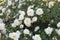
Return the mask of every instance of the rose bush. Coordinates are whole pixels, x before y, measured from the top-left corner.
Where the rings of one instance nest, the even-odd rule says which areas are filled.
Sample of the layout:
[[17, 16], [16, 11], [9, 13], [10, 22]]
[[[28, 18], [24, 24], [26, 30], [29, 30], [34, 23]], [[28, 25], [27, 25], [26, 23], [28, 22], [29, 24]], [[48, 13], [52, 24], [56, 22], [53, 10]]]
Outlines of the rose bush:
[[0, 0], [0, 40], [60, 40], [60, 0]]

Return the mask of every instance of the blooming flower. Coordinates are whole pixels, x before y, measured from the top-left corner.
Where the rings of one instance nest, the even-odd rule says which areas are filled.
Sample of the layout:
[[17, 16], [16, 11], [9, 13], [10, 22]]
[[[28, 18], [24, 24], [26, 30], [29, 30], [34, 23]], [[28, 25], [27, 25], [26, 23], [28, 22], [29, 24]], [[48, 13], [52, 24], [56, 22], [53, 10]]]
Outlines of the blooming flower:
[[57, 25], [58, 28], [60, 28], [60, 22], [58, 22]]
[[60, 2], [60, 0], [57, 1]]
[[19, 20], [23, 20], [24, 18], [23, 14], [22, 16], [21, 14], [19, 17]]
[[10, 0], [8, 0], [8, 5], [7, 3], [8, 6], [12, 5], [12, 1]]
[[22, 24], [21, 23], [20, 28], [24, 28], [24, 25]]
[[38, 15], [42, 15], [43, 13], [43, 12], [42, 8], [38, 8], [36, 11], [37, 16]]
[[20, 10], [19, 11], [20, 15], [23, 15], [24, 17], [25, 13], [25, 12]]
[[37, 21], [37, 17], [33, 17], [32, 19], [32, 23]]
[[15, 19], [14, 21], [15, 25], [18, 25], [16, 26], [20, 25], [20, 23], [18, 19]]
[[38, 31], [39, 30], [39, 26], [36, 26], [34, 30], [34, 31]]
[[29, 29], [24, 29], [23, 33], [25, 34], [29, 34], [30, 33]]
[[15, 19], [13, 23], [10, 25], [13, 27], [15, 27], [21, 24], [22, 22], [17, 19]]
[[6, 34], [6, 27], [3, 31], [2, 29], [2, 33], [5, 34]]
[[25, 18], [24, 23], [27, 27], [30, 27], [31, 25], [31, 19], [29, 18]]
[[18, 31], [16, 32], [9, 33], [9, 37], [12, 39], [17, 40], [19, 39], [21, 33]]
[[33, 9], [29, 9], [28, 11], [27, 9], [27, 15], [30, 16], [34, 16], [34, 10]]
[[2, 8], [2, 13], [4, 13], [6, 9], [7, 8]]
[[12, 23], [11, 25], [12, 27], [16, 27], [15, 23]]
[[60, 29], [56, 29], [56, 33], [60, 36]]
[[5, 24], [4, 23], [0, 23], [0, 30], [4, 30], [5, 28]]
[[36, 34], [31, 38], [34, 40], [42, 40], [40, 36], [41, 35]]
[[52, 8], [50, 7], [54, 6], [54, 2], [52, 1], [50, 1], [48, 5], [50, 6], [47, 7]]
[[49, 27], [44, 30], [46, 34], [50, 36], [53, 30], [53, 28]]

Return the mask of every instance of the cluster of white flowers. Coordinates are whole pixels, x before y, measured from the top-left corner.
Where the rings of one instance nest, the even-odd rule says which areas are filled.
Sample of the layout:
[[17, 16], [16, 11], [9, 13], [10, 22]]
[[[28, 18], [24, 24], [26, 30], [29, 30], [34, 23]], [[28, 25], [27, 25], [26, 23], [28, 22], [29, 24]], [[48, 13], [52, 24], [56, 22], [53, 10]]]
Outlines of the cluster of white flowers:
[[12, 24], [11, 23], [12, 27], [15, 27], [21, 24], [21, 23], [22, 22], [17, 19], [16, 18]]
[[[40, 30], [40, 25], [39, 26], [37, 25], [37, 26], [35, 26], [35, 27], [34, 26], [32, 27], [33, 24], [34, 23], [38, 21], [39, 22], [41, 20], [39, 20], [39, 17], [41, 17], [43, 19], [41, 16], [45, 16], [43, 15], [44, 14], [44, 11], [45, 9], [43, 9], [43, 7], [37, 7], [35, 8], [35, 5], [33, 4], [33, 5], [30, 5], [27, 7], [27, 10], [24, 10], [24, 7], [23, 10], [22, 9], [20, 9], [22, 7], [23, 3], [25, 5], [25, 3], [23, 1], [25, 1], [25, 0], [4, 0], [3, 2], [0, 3], [0, 5], [3, 4], [3, 2], [7, 1], [6, 5], [5, 6], [0, 6], [0, 16], [4, 16], [4, 18], [3, 19], [0, 17], [0, 31], [2, 31], [2, 33], [6, 35], [8, 34], [8, 37], [14, 40], [19, 40], [20, 39], [21, 34], [24, 34], [25, 38], [26, 36], [25, 35], [30, 35], [30, 36], [33, 40], [42, 40], [41, 35], [36, 33], [33, 36], [33, 32], [36, 32], [38, 31], [41, 32], [41, 30]], [[54, 31], [54, 28], [53, 27], [48, 27], [44, 29], [44, 31], [43, 32], [45, 32], [48, 36], [51, 36], [52, 32]], [[55, 2], [54, 1], [50, 1], [46, 3], [47, 6], [48, 7], [48, 10], [54, 6]], [[60, 22], [57, 23], [57, 25], [56, 25], [58, 29], [55, 29], [55, 32], [60, 36]], [[8, 28], [10, 26], [11, 29], [13, 27], [13, 30], [12, 31], [14, 30], [14, 32], [10, 32], [9, 28]], [[11, 21], [13, 19], [9, 20], [10, 18], [13, 18], [14, 19], [13, 22]], [[33, 29], [32, 33], [30, 27], [32, 27]], [[44, 3], [41, 3], [42, 6], [44, 5]], [[54, 22], [54, 20], [51, 20], [52, 23]], [[60, 0], [57, 0], [58, 2], [60, 2]], [[0, 38], [1, 38], [1, 33], [0, 33]], [[47, 1], [47, 0], [43, 0], [43, 1]], [[15, 12], [16, 10], [17, 12]], [[15, 30], [15, 28], [17, 29]], [[18, 29], [19, 31], [17, 31]], [[32, 1], [32, 0], [29, 1]], [[17, 5], [16, 5], [17, 2]], [[12, 15], [9, 14], [12, 14]], [[54, 40], [54, 37], [53, 40]], [[15, 9], [17, 9], [15, 10]], [[4, 15], [6, 15], [4, 16]], [[7, 23], [5, 24], [5, 23]], [[35, 10], [34, 10], [35, 9]], [[14, 12], [13, 11], [14, 11]], [[5, 17], [6, 16], [6, 17]], [[11, 17], [10, 17], [11, 16]], [[37, 24], [37, 23], [36, 24]], [[42, 24], [43, 25], [43, 24]], [[7, 27], [8, 26], [8, 27]], [[34, 28], [33, 28], [34, 27]], [[7, 29], [6, 29], [7, 28]], [[8, 32], [7, 31], [8, 31]], [[15, 32], [16, 31], [16, 32]], [[6, 32], [7, 32], [7, 33]], [[9, 32], [9, 33], [8, 33]], [[56, 39], [56, 38], [55, 39]]]

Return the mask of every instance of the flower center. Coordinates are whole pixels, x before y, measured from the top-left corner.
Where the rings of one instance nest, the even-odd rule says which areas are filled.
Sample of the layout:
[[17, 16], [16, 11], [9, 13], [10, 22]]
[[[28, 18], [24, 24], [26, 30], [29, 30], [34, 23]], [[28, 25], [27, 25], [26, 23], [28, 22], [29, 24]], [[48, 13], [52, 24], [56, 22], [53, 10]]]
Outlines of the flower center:
[[32, 11], [29, 12], [32, 13]]
[[47, 31], [50, 33], [50, 30]]
[[12, 38], [16, 38], [16, 35], [13, 35]]

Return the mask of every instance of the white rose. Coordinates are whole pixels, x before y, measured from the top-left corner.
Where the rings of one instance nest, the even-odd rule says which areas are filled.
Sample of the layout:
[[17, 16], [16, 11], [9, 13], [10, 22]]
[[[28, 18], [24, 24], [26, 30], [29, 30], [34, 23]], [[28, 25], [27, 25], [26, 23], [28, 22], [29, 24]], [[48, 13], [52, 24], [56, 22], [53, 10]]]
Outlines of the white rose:
[[31, 19], [29, 18], [25, 18], [24, 23], [27, 27], [30, 27], [31, 25]]
[[56, 29], [56, 33], [60, 36], [60, 29]]
[[60, 28], [60, 22], [58, 22], [57, 25], [58, 28]]
[[10, 0], [8, 0], [8, 6], [12, 5], [12, 1]]
[[15, 18], [14, 23], [16, 26], [20, 25], [20, 22], [17, 18], [16, 20]]
[[37, 17], [33, 17], [32, 19], [32, 23], [37, 21]]
[[54, 7], [54, 2], [52, 1], [50, 1], [48, 5], [48, 6], [50, 9], [53, 5]]
[[5, 28], [5, 24], [4, 23], [0, 23], [0, 30], [4, 30]]
[[9, 8], [6, 12], [8, 17], [9, 14], [10, 16], [11, 11]]
[[35, 32], [39, 30], [39, 26], [36, 26], [34, 30]]
[[9, 13], [11, 13], [11, 10], [9, 9], [6, 11]]
[[21, 14], [19, 17], [19, 20], [23, 20], [24, 18], [23, 14], [22, 16]]
[[57, 1], [60, 2], [60, 0]]
[[25, 13], [25, 12], [20, 10], [19, 11], [20, 15], [23, 15], [24, 17]]
[[50, 36], [53, 30], [53, 28], [49, 27], [44, 30], [46, 34]]
[[13, 23], [10, 25], [13, 27], [15, 27], [21, 24], [23, 22], [18, 20], [19, 19], [15, 19]]
[[24, 25], [22, 24], [21, 23], [20, 28], [24, 28]]
[[2, 13], [4, 13], [6, 9], [7, 8], [3, 8], [2, 11]]
[[40, 36], [41, 35], [36, 34], [31, 38], [34, 40], [42, 40]]
[[37, 16], [38, 15], [42, 15], [43, 13], [43, 12], [42, 8], [38, 8], [36, 11]]
[[6, 34], [6, 27], [3, 31], [2, 29], [2, 33], [5, 34]]
[[28, 11], [27, 9], [27, 15], [30, 16], [34, 16], [34, 10], [33, 9], [29, 9]]
[[18, 32], [11, 32], [13, 33], [9, 33], [9, 36], [11, 39], [18, 40], [20, 36], [20, 33]]
[[16, 26], [13, 22], [11, 25], [12, 27], [16, 27]]
[[24, 29], [23, 33], [25, 34], [29, 34], [30, 33], [29, 29]]

